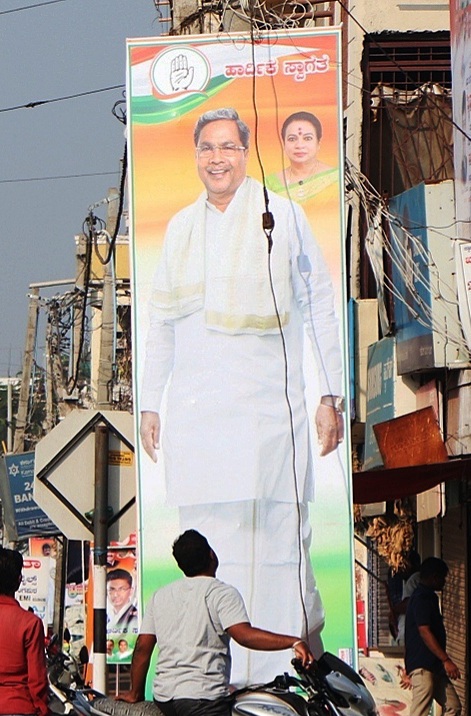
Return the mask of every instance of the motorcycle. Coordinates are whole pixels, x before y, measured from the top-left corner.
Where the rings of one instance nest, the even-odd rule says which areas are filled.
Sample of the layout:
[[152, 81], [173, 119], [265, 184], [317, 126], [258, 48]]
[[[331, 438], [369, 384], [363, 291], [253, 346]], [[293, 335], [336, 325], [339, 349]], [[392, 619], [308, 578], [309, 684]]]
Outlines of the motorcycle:
[[[153, 702], [141, 702], [134, 704], [119, 702], [104, 695], [87, 684], [88, 649], [84, 645], [81, 649], [78, 658], [60, 648], [58, 636], [54, 635], [46, 646], [46, 659], [49, 683], [49, 691], [50, 699], [49, 706], [53, 716], [103, 716], [107, 714], [116, 714], [116, 716], [163, 716], [161, 712]], [[67, 628], [64, 633], [64, 641], [70, 642]]]
[[281, 716], [377, 716], [378, 712], [373, 698], [359, 675], [344, 662], [329, 652], [325, 653], [307, 669], [298, 658], [291, 662], [297, 674], [296, 678], [286, 673], [275, 678], [273, 682], [259, 687], [244, 689], [237, 693], [232, 709], [232, 715], [259, 716], [274, 714]]
[[[49, 684], [49, 704], [51, 711], [54, 715], [63, 716], [74, 712], [74, 703], [76, 695], [80, 690], [86, 688], [85, 675], [83, 668], [88, 662], [88, 652], [85, 647], [80, 653], [78, 659], [61, 649], [57, 635], [53, 635], [46, 646], [46, 660]], [[64, 637], [65, 641], [71, 641], [65, 632]]]
[[[327, 652], [306, 670], [298, 658], [291, 661], [297, 676], [292, 676], [287, 673], [276, 677], [271, 683], [240, 689], [232, 695], [232, 716], [267, 716], [272, 713], [281, 716], [377, 716], [378, 712], [373, 698], [359, 675], [344, 662], [332, 654]], [[79, 657], [79, 664], [74, 657], [58, 651], [52, 656], [48, 655], [49, 675], [52, 693], [61, 703], [63, 710], [57, 711], [51, 706], [53, 713], [66, 714], [74, 712], [80, 716], [162, 716], [160, 709], [152, 702], [146, 701], [133, 704], [109, 698], [87, 686], [83, 666], [88, 661], [86, 647]]]

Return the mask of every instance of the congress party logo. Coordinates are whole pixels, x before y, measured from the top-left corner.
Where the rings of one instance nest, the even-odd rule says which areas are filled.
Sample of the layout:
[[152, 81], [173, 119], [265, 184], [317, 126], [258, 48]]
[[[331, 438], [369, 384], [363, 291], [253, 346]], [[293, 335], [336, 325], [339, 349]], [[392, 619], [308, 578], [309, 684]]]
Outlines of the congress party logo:
[[208, 84], [211, 76], [209, 62], [201, 52], [191, 47], [176, 47], [166, 49], [157, 55], [151, 67], [151, 78], [154, 94], [160, 97], [172, 97], [186, 93], [203, 92]]

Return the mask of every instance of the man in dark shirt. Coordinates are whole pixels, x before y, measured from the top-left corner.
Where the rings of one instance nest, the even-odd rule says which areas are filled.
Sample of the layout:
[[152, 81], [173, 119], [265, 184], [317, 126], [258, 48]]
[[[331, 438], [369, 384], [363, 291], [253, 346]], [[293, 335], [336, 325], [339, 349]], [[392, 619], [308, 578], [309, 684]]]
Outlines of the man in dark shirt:
[[460, 678], [459, 669], [446, 653], [446, 634], [436, 592], [443, 590], [448, 572], [448, 567], [443, 560], [432, 557], [424, 560], [420, 569], [420, 582], [410, 599], [407, 607], [405, 629], [405, 664], [412, 688], [411, 716], [426, 716], [434, 699], [438, 702], [447, 716], [458, 716], [461, 712], [461, 704], [455, 689], [450, 680]]

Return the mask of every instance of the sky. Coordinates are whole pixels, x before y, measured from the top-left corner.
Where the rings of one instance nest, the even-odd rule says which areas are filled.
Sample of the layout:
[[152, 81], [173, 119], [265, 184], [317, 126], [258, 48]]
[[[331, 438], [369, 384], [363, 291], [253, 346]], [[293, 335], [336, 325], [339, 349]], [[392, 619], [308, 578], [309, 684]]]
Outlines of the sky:
[[[166, 31], [167, 25], [159, 22], [153, 0], [0, 0], [0, 218], [0, 378], [16, 375], [21, 368], [27, 321], [29, 284], [73, 278], [75, 274], [75, 235], [80, 233], [90, 205], [106, 197], [109, 187], [119, 186], [120, 162], [124, 148], [124, 127], [111, 113], [113, 105], [124, 96], [121, 88], [30, 108], [22, 108], [27, 104], [125, 84], [126, 68], [125, 38], [130, 37], [154, 37]], [[98, 176], [52, 179], [46, 177], [103, 174]], [[106, 218], [106, 208], [95, 211], [99, 217]], [[44, 335], [38, 335], [38, 346], [44, 346]], [[58, 287], [53, 293], [66, 290]]]

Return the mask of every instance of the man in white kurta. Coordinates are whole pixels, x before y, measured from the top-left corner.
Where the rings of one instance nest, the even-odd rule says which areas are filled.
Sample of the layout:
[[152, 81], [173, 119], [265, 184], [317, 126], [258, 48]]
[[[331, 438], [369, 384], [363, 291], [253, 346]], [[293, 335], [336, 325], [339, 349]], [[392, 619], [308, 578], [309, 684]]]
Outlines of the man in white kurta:
[[[168, 382], [167, 411], [162, 439], [168, 503], [179, 508], [181, 529], [195, 528], [206, 534], [221, 558], [223, 579], [235, 585], [243, 595], [252, 619], [264, 627], [312, 636], [323, 627], [324, 612], [309, 560], [310, 530], [307, 504], [314, 498], [308, 420], [304, 391], [303, 360], [304, 326], [316, 358], [321, 400], [315, 419], [322, 455], [332, 451], [343, 438], [343, 421], [339, 408], [342, 385], [341, 357], [330, 276], [301, 207], [268, 191], [268, 210], [274, 218], [274, 229], [262, 230], [262, 214], [268, 212], [262, 185], [246, 176], [248, 130], [233, 110], [218, 110], [202, 115], [195, 130], [198, 172], [206, 189], [196, 202], [175, 215], [169, 225], [153, 289], [141, 402], [141, 435], [144, 448], [155, 461], [160, 438], [160, 414], [162, 395]], [[276, 672], [287, 668], [277, 654], [252, 654], [242, 650], [233, 654], [233, 683], [268, 681]], [[274, 242], [269, 255], [269, 238]]]

